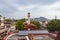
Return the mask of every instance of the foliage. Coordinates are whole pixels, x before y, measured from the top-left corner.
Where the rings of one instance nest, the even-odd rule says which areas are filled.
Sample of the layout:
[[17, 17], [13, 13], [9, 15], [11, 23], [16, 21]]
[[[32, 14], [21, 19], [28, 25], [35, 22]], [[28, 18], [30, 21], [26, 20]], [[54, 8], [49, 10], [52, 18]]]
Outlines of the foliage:
[[16, 25], [16, 29], [20, 30], [24, 30], [24, 26], [23, 23], [27, 20], [25, 19], [21, 19], [17, 21]]
[[56, 19], [54, 19], [50, 21], [47, 26], [48, 30], [52, 31], [56, 31], [60, 30], [60, 20]]
[[37, 26], [35, 27], [38, 29], [40, 29], [40, 23], [37, 21], [32, 21], [33, 24]]
[[[24, 24], [23, 23], [28, 19], [21, 19], [17, 21], [16, 25], [16, 29], [20, 30], [24, 30]], [[37, 26], [35, 27], [38, 29], [40, 29], [40, 23], [37, 21], [33, 21], [30, 23], [32, 23]]]

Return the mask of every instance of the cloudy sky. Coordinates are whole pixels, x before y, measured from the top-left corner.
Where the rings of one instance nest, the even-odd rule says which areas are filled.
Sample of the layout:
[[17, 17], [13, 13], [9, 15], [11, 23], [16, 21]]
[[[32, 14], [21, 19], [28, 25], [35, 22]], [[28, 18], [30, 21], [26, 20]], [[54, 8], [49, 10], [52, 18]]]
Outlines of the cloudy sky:
[[60, 19], [60, 0], [0, 0], [0, 15], [4, 16], [5, 17], [9, 17], [17, 19], [26, 18], [28, 17], [26, 16], [28, 12], [28, 10], [31, 14], [31, 18], [40, 17], [42, 16], [43, 17], [51, 19], [55, 17], [55, 16], [59, 17], [57, 18]]

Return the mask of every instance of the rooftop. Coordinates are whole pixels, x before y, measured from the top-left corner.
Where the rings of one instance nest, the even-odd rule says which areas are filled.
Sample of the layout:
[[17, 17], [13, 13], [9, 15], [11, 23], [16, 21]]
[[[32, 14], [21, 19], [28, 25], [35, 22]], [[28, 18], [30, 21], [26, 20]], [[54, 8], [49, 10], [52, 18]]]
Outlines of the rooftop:
[[23, 31], [19, 31], [18, 35], [22, 35], [25, 36], [23, 35], [34, 34], [48, 34], [50, 33], [46, 30], [33, 30], [27, 31], [29, 30], [25, 30]]

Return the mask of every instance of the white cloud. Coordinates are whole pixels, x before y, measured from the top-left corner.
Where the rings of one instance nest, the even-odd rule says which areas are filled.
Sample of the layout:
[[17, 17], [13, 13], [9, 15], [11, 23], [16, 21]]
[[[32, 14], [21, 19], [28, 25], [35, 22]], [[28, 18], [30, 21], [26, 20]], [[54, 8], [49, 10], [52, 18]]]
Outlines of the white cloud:
[[[46, 18], [54, 18], [54, 16], [58, 16], [58, 18], [60, 18], [59, 14], [60, 15], [60, 10], [56, 10], [60, 8], [60, 1], [57, 1], [51, 4], [49, 3], [49, 5], [42, 5], [41, 3], [38, 3], [38, 0], [36, 4], [32, 4], [30, 3], [28, 5], [22, 5], [22, 4], [19, 4], [19, 3], [17, 4], [17, 3], [19, 0], [3, 0], [4, 1], [4, 4], [3, 4], [4, 6], [2, 7], [2, 5], [0, 5], [2, 7], [2, 10], [3, 8], [7, 8], [7, 10], [4, 11], [8, 12], [7, 16], [13, 17], [18, 19], [18, 18], [23, 18], [23, 17], [26, 17], [26, 14], [27, 14], [28, 10], [30, 10], [31, 13], [31, 17], [40, 17], [40, 16], [46, 17]], [[9, 14], [9, 12], [12, 12], [12, 14]], [[47, 2], [48, 3], [47, 1], [45, 3]], [[13, 8], [15, 8], [13, 9]], [[4, 14], [4, 15], [6, 15]], [[17, 15], [15, 16], [15, 15]], [[23, 1], [24, 2], [24, 1]], [[34, 1], [33, 1], [34, 2]], [[42, 2], [43, 3], [43, 2]], [[23, 3], [24, 4], [24, 3]], [[25, 13], [26, 13], [26, 14]]]
[[60, 8], [60, 2], [58, 2], [48, 5], [37, 5], [33, 8], [37, 8], [37, 10], [35, 9], [34, 11], [32, 7], [32, 11], [31, 14], [32, 12], [32, 17], [38, 17], [42, 16], [50, 19], [56, 17], [54, 16], [58, 16], [59, 20], [60, 18], [59, 14], [60, 16], [60, 11], [55, 9], [59, 8], [58, 9]]
[[21, 11], [27, 10], [31, 10], [31, 9], [35, 8], [35, 5], [28, 5], [26, 6], [19, 6], [17, 9]]

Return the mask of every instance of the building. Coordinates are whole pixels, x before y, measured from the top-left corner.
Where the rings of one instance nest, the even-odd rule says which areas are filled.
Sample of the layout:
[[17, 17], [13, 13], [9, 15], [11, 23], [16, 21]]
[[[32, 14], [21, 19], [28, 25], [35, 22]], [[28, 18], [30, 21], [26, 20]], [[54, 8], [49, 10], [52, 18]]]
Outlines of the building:
[[40, 21], [41, 27], [41, 29], [47, 29], [47, 26], [48, 22], [46, 21], [42, 21], [41, 23]]
[[5, 20], [5, 18], [0, 15], [0, 40], [4, 38], [2, 37], [5, 37], [8, 33], [10, 26], [12, 29], [12, 26], [15, 30], [15, 24], [16, 22], [9, 19], [10, 20]]
[[[35, 29], [35, 25], [30, 23], [30, 13], [28, 11], [28, 21], [24, 23], [25, 25], [25, 29], [27, 30], [21, 30], [17, 33], [12, 34], [7, 37], [6, 40], [54, 40], [56, 39], [52, 36], [54, 35], [52, 35], [47, 31], [49, 30], [33, 30]], [[43, 27], [46, 27], [47, 22], [43, 21], [42, 24]], [[14, 24], [13, 26], [15, 27]], [[60, 37], [59, 36], [59, 38], [60, 38]]]
[[30, 22], [30, 12], [28, 12], [27, 18], [28, 16], [28, 21], [23, 25], [25, 25], [24, 29], [27, 30], [35, 30], [36, 28], [36, 26]]
[[9, 35], [9, 38], [8, 36], [6, 40], [54, 40], [54, 37], [52, 35], [51, 36], [47, 30], [33, 30], [27, 31], [29, 30], [25, 30], [23, 31], [19, 31], [19, 33], [17, 33]]
[[3, 18], [0, 14], [0, 27], [3, 26], [4, 26], [4, 16]]

